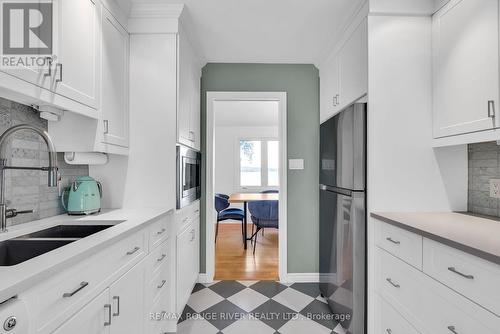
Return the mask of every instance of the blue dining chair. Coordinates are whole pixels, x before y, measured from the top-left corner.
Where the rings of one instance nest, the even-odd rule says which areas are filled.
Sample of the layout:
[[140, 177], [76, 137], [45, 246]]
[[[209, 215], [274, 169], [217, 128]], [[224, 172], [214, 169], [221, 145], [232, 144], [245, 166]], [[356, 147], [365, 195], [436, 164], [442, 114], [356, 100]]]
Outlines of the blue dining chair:
[[[261, 191], [261, 193], [266, 194], [275, 193], [279, 193], [279, 190], [263, 190], [265, 191]], [[254, 225], [252, 225], [252, 235], [254, 232]], [[264, 228], [262, 228], [262, 235], [264, 235]]]
[[228, 200], [229, 196], [222, 194], [215, 194], [215, 209], [217, 212], [217, 218], [215, 238], [216, 243], [218, 234], [219, 228], [219, 222], [226, 220], [236, 220], [241, 221], [242, 229], [243, 234], [244, 218], [244, 214], [243, 210], [236, 208], [229, 208], [230, 204]]
[[248, 203], [248, 209], [250, 213], [252, 221], [256, 227], [256, 231], [252, 234], [251, 239], [253, 239], [253, 254], [255, 254], [256, 245], [257, 241], [257, 236], [259, 231], [264, 228], [279, 228], [279, 201], [275, 200], [264, 200], [262, 201], [253, 201]]

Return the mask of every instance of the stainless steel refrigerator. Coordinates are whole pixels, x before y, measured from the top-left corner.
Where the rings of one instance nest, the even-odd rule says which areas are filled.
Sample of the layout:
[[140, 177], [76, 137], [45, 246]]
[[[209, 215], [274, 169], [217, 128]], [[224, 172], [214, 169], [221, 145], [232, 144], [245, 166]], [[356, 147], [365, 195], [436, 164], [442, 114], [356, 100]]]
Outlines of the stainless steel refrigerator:
[[320, 131], [320, 289], [323, 296], [328, 302], [331, 310], [346, 332], [354, 334], [365, 334], [366, 330], [366, 178], [366, 104], [354, 104], [322, 124]]

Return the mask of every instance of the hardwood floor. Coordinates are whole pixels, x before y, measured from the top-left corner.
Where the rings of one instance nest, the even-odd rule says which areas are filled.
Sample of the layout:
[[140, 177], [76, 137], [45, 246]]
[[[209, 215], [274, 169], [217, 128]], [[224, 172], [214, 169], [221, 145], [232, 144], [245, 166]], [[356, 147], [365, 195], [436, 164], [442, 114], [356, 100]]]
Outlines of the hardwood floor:
[[[266, 229], [263, 237], [261, 232], [259, 232], [255, 256], [253, 253], [253, 246], [249, 241], [247, 250], [244, 250], [242, 240], [241, 227], [241, 223], [229, 224], [220, 223], [219, 234], [217, 240], [215, 253], [215, 280], [279, 280], [278, 229]], [[249, 224], [248, 236], [250, 236], [251, 232], [251, 225]]]

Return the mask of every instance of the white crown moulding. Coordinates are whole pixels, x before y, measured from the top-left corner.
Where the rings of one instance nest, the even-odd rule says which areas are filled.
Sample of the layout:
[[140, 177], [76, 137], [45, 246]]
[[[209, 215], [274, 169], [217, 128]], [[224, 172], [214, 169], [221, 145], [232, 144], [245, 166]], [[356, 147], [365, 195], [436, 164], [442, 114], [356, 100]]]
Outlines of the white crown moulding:
[[172, 4], [150, 3], [133, 3], [130, 10], [128, 25], [129, 33], [133, 34], [136, 33], [178, 33], [179, 29], [179, 20], [182, 14], [184, 8], [184, 4]]

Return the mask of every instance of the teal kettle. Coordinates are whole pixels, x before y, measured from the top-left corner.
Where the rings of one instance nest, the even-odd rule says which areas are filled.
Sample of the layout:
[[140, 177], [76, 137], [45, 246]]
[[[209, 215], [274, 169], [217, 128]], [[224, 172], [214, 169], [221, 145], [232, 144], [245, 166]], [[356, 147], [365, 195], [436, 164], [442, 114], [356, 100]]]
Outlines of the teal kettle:
[[101, 183], [88, 176], [80, 176], [68, 187], [65, 188], [61, 197], [61, 201], [62, 205], [69, 215], [87, 215], [99, 212], [101, 209], [102, 187]]

